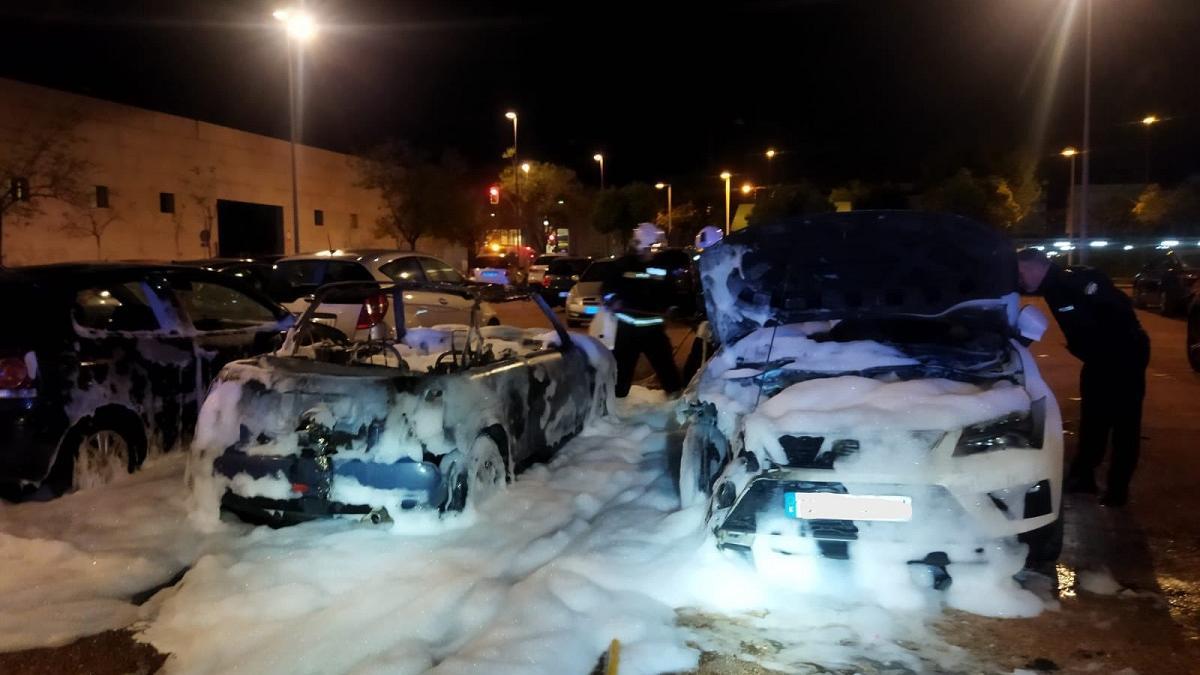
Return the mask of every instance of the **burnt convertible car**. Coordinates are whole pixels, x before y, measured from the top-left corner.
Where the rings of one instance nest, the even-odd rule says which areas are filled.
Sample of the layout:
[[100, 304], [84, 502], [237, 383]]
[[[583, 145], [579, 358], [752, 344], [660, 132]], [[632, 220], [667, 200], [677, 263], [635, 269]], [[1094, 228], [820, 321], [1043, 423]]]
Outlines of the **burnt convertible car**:
[[[689, 423], [680, 470], [681, 499], [687, 504], [707, 502], [710, 524], [720, 547], [757, 558], [760, 553], [843, 558], [860, 556], [929, 567], [936, 587], [944, 587], [962, 565], [1044, 565], [1057, 557], [1061, 544], [1062, 427], [1059, 409], [1025, 344], [1045, 330], [1045, 317], [1030, 306], [1018, 311], [1013, 248], [991, 229], [956, 216], [903, 212], [855, 212], [824, 215], [743, 230], [704, 252], [700, 260], [708, 315], [721, 346], [685, 393]], [[1026, 562], [1017, 541], [1028, 545]]]
[[[338, 514], [381, 521], [412, 511], [439, 512], [460, 511], [480, 503], [528, 465], [547, 460], [592, 417], [608, 413], [616, 373], [611, 356], [594, 338], [568, 334], [542, 300], [532, 297], [544, 315], [550, 330], [472, 324], [411, 328], [404, 326], [404, 304], [415, 285], [349, 281], [322, 287], [277, 354], [227, 364], [201, 410], [201, 433], [194, 444], [192, 478], [200, 513], [213, 518], [222, 509], [250, 522], [281, 525]], [[352, 302], [354, 294], [387, 298], [372, 319], [393, 321], [395, 330], [357, 331], [363, 338], [355, 342], [312, 320], [323, 302]], [[421, 287], [428, 292], [458, 292], [474, 299], [476, 320], [483, 294], [514, 293], [499, 287], [446, 289]]]

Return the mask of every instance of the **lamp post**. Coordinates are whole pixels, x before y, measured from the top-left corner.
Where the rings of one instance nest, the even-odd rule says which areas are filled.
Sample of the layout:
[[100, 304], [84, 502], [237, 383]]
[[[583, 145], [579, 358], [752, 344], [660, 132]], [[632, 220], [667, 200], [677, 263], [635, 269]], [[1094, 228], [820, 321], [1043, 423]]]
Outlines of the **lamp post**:
[[1141, 122], [1145, 130], [1145, 146], [1144, 169], [1144, 182], [1150, 184], [1150, 164], [1152, 127], [1162, 120], [1155, 115], [1151, 114], [1143, 118]]
[[273, 12], [272, 16], [284, 26], [286, 38], [289, 109], [289, 142], [291, 177], [293, 225], [293, 247], [296, 254], [301, 253], [298, 196], [298, 179], [296, 150], [297, 138], [297, 126], [296, 122], [298, 109], [296, 75], [295, 71], [299, 61], [299, 48], [315, 36], [317, 29], [316, 22], [310, 14], [301, 10], [291, 9], [280, 9]]
[[599, 164], [600, 180], [600, 186], [603, 191], [605, 185], [604, 155], [600, 153], [595, 153], [592, 159]]
[[1074, 217], [1075, 171], [1075, 158], [1079, 153], [1077, 149], [1069, 146], [1063, 149], [1060, 154], [1069, 160], [1069, 183], [1068, 200], [1066, 212], [1066, 216], [1065, 233], [1068, 240], [1072, 240], [1074, 232]]
[[725, 171], [720, 174], [720, 178], [724, 181], [725, 207], [725, 235], [730, 234], [730, 182], [732, 175], [729, 171]]
[[514, 111], [509, 111], [505, 113], [505, 118], [511, 120], [513, 132], [513, 142], [512, 158], [514, 190], [514, 204], [517, 228], [518, 226], [519, 232], [523, 227], [521, 222], [522, 218], [521, 209], [520, 186], [518, 167], [518, 114]]
[[658, 190], [666, 189], [667, 201], [667, 232], [669, 238], [673, 228], [672, 223], [672, 185], [668, 183], [658, 182], [655, 186]]
[[[1093, 5], [1092, 0], [1085, 0], [1086, 4], [1085, 72], [1084, 77], [1084, 108], [1082, 138], [1082, 166], [1080, 195], [1079, 232], [1081, 240], [1086, 242], [1088, 233], [1089, 188], [1090, 176], [1090, 124], [1091, 90], [1092, 30], [1092, 15]], [[1087, 251], [1089, 247], [1085, 245], [1079, 248], [1079, 260], [1080, 264], [1086, 264]]]
[[771, 148], [768, 148], [765, 153], [767, 168], [767, 186], [773, 185], [773, 159], [777, 153], [775, 149]]

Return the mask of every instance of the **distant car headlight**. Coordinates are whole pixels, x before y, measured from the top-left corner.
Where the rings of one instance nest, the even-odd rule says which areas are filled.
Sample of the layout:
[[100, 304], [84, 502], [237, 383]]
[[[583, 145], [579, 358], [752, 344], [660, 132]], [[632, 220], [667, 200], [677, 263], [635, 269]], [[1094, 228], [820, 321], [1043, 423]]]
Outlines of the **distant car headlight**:
[[999, 418], [968, 426], [964, 428], [954, 451], [954, 456], [964, 456], [1004, 449], [1040, 449], [1043, 444], [1045, 398], [1035, 401], [1029, 412], [1015, 413]]

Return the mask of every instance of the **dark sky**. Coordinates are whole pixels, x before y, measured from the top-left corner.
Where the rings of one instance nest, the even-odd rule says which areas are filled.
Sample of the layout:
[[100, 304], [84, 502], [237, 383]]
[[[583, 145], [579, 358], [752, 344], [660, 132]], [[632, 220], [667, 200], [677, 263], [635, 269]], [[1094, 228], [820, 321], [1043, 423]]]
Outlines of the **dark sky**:
[[[308, 3], [326, 26], [307, 54], [304, 141], [350, 152], [394, 136], [434, 150], [453, 146], [484, 170], [496, 165], [511, 133], [502, 112], [512, 106], [521, 112], [522, 156], [570, 164], [587, 181], [597, 180], [593, 152], [605, 152], [610, 182], [665, 179], [681, 184], [707, 181], [723, 168], [760, 180], [765, 172], [761, 153], [769, 144], [786, 152], [776, 160], [777, 179], [807, 177], [827, 186], [853, 178], [911, 181], [965, 164], [979, 166], [1037, 138], [1035, 118], [1048, 90], [1054, 95], [1045, 118], [1043, 175], [1053, 182], [1064, 180], [1065, 163], [1049, 154], [1079, 141], [1083, 44], [1077, 29], [1066, 46], [1056, 84], [1045, 86], [1066, 0], [752, 0], [720, 3], [423, 1], [347, 0]], [[282, 42], [270, 14], [276, 4], [259, 0], [143, 0], [79, 3], [46, 0], [0, 9], [0, 75], [43, 84], [278, 136], [286, 135], [286, 81]], [[1095, 0], [1093, 171], [1098, 182], [1141, 180], [1145, 136], [1137, 120], [1150, 111], [1170, 119], [1154, 130], [1154, 177], [1171, 181], [1200, 169], [1200, 3], [1195, 0]]]

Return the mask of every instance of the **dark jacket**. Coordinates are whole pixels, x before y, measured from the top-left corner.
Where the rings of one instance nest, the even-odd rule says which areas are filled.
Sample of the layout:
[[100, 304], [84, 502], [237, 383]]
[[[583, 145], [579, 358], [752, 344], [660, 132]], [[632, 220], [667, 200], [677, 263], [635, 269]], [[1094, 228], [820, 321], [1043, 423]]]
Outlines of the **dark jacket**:
[[1136, 316], [1130, 298], [1115, 286], [1109, 278], [1101, 272], [1088, 268], [1062, 269], [1052, 264], [1038, 291], [1045, 299], [1067, 340], [1068, 350], [1086, 364], [1139, 365], [1145, 367], [1149, 352], [1149, 341]]
[[611, 275], [603, 284], [603, 293], [614, 295], [611, 305], [617, 311], [640, 317], [664, 316], [671, 308], [689, 311], [695, 300], [690, 267], [686, 264], [680, 265], [680, 255], [687, 262], [687, 255], [671, 250], [656, 253], [653, 257], [646, 259], [634, 254], [625, 255], [615, 260]]

